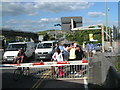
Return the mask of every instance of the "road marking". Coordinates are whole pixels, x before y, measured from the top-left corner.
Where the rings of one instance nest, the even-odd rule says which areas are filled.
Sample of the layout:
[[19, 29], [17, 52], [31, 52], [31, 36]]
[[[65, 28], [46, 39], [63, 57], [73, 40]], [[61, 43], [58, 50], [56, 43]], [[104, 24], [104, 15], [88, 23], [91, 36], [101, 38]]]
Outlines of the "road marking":
[[84, 78], [84, 86], [85, 90], [88, 90], [88, 85], [87, 78]]
[[38, 80], [33, 86], [31, 90], [36, 89], [43, 81], [46, 77], [46, 75], [47, 75], [52, 71], [47, 72], [48, 70], [42, 75], [44, 76], [40, 77], [42, 78]]
[[12, 69], [10, 70], [14, 69], [17, 69], [17, 67], [0, 67], [1, 70], [6, 69]]
[[37, 85], [35, 88], [37, 89], [41, 84], [44, 80], [46, 77], [47, 79], [47, 74], [48, 76], [51, 71], [50, 71], [47, 73], [46, 74]]

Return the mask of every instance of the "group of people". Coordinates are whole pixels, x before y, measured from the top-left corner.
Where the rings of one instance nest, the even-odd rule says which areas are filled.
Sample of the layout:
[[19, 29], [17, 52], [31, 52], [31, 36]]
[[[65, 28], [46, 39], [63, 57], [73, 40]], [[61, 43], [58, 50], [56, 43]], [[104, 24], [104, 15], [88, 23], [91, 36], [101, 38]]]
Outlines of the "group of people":
[[67, 46], [67, 44], [63, 44], [63, 46], [60, 46], [57, 42], [55, 45], [55, 49], [54, 47], [53, 52], [52, 60], [59, 61], [57, 62], [62, 61], [75, 60], [82, 60], [82, 59], [84, 56], [83, 50], [82, 50], [81, 46], [74, 44], [76, 43], [71, 43], [70, 47]]
[[[81, 47], [81, 46], [75, 44], [77, 43], [71, 43], [70, 47], [67, 46], [67, 44], [63, 44], [63, 46], [61, 46], [57, 43], [56, 42], [55, 47], [53, 51], [52, 61], [53, 60], [58, 62], [63, 61], [70, 61], [68, 60], [73, 61], [74, 60], [78, 61], [83, 60], [81, 59], [85, 56]], [[73, 64], [72, 66], [71, 64], [70, 69], [71, 73], [75, 73], [75, 71], [77, 76], [80, 75], [82, 75], [77, 73], [77, 72], [81, 72], [79, 71], [83, 68], [82, 67], [81, 65], [76, 65], [78, 66], [74, 68]], [[64, 71], [62, 69], [64, 68], [62, 66], [57, 68], [61, 71], [58, 72], [63, 74], [60, 74], [60, 76], [64, 74]]]
[[[65, 61], [69, 61], [70, 60], [71, 61], [76, 60], [74, 61], [79, 61], [83, 59], [85, 56], [85, 55], [81, 47], [82, 46], [80, 46], [75, 43], [71, 43], [69, 47], [67, 44], [65, 44], [61, 45], [63, 46], [59, 45], [59, 43], [56, 43], [54, 48], [52, 52], [53, 53], [52, 56], [52, 61], [58, 61], [56, 62]], [[14, 60], [13, 62], [15, 63], [19, 63], [17, 64], [24, 62], [24, 57], [25, 57], [24, 53], [22, 49], [19, 49], [19, 51], [18, 55]], [[77, 69], [82, 67], [78, 65], [76, 69], [75, 67], [75, 70], [73, 70], [74, 68], [74, 66], [72, 66], [70, 67], [71, 71], [75, 71], [79, 70]], [[27, 67], [28, 73], [29, 71], [29, 67]], [[60, 68], [61, 70], [61, 67]]]

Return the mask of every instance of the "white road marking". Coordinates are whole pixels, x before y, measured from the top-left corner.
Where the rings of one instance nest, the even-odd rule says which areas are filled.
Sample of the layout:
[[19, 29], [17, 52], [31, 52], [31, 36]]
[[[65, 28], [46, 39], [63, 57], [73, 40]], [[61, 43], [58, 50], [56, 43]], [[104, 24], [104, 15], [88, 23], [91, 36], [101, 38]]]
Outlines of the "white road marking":
[[17, 69], [17, 67], [0, 67], [0, 70], [7, 69]]
[[85, 90], [88, 90], [88, 85], [87, 78], [84, 78], [84, 86]]

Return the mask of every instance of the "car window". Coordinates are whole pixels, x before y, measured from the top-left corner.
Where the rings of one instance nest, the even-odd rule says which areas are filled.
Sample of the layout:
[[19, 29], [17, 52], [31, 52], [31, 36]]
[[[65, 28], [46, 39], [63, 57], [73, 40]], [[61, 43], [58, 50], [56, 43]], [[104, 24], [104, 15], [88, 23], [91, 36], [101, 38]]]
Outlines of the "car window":
[[9, 51], [14, 50], [15, 50], [15, 51], [21, 48], [24, 50], [26, 50], [26, 44], [12, 44], [8, 45], [8, 46], [6, 50], [11, 50]]
[[52, 47], [52, 43], [41, 43], [37, 45], [38, 50], [40, 48], [51, 48]]

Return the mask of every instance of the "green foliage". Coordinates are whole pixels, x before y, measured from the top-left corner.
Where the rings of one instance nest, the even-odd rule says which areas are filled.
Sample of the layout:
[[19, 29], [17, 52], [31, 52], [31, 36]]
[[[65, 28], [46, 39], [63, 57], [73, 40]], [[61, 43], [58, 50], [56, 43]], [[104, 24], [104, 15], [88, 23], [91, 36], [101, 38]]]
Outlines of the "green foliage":
[[45, 31], [40, 31], [42, 32], [38, 32], [38, 35], [46, 35], [47, 32]]
[[120, 61], [118, 59], [117, 64], [115, 67], [118, 72], [120, 72]]
[[77, 43], [82, 44], [84, 40], [85, 41], [88, 42], [89, 40], [89, 34], [94, 34], [94, 39], [99, 41], [95, 43], [101, 43], [101, 30], [86, 30], [84, 31], [74, 31], [70, 33], [67, 33], [66, 35], [66, 39], [68, 39], [70, 41], [77, 41]]

